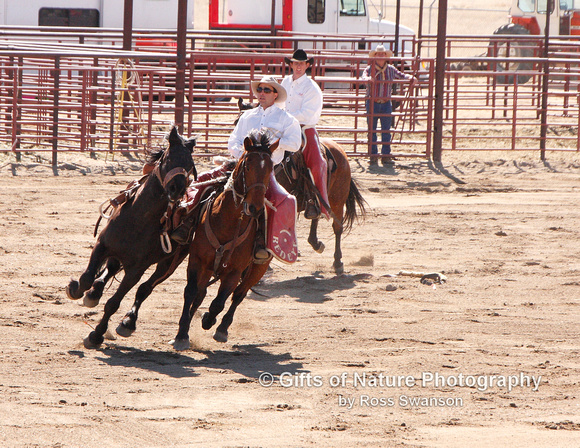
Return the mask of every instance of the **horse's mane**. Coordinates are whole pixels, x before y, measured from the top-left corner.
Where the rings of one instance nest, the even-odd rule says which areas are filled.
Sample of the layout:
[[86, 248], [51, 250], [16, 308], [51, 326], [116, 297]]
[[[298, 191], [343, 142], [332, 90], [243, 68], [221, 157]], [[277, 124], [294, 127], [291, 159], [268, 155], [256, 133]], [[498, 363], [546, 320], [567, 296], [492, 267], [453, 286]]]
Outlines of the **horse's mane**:
[[252, 148], [257, 151], [269, 151], [269, 149], [272, 144], [272, 138], [271, 134], [268, 130], [264, 129], [254, 129], [250, 131], [247, 137], [251, 140], [252, 144]]
[[[252, 129], [246, 138], [249, 138], [251, 142], [250, 152], [265, 152], [270, 154], [270, 147], [272, 143], [272, 139], [271, 134], [267, 129]], [[236, 165], [231, 174], [225, 186], [225, 190], [233, 188], [233, 184], [238, 174], [238, 171], [240, 168], [243, 157], [237, 161]]]
[[151, 165], [155, 164], [158, 160], [160, 160], [164, 153], [166, 149], [163, 147], [159, 147], [157, 148], [151, 149], [147, 151], [146, 158], [146, 162]]

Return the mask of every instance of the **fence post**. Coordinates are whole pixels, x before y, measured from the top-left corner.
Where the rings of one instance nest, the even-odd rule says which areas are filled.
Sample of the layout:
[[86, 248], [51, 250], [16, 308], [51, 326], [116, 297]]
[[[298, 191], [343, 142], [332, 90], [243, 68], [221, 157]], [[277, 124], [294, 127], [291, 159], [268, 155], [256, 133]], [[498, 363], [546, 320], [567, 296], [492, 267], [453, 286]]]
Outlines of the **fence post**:
[[[541, 119], [540, 140], [540, 151], [541, 149], [540, 157], [543, 162], [545, 159], [546, 139], [547, 133], [547, 110], [548, 94], [549, 72], [549, 46], [550, 18], [550, 14], [548, 13], [546, 15], [544, 50], [544, 57], [542, 87]], [[554, 0], [547, 0], [547, 11], [553, 11]]]
[[444, 93], [444, 89], [446, 62], [446, 47], [445, 43], [446, 37], [447, 13], [447, 0], [439, 0], [438, 19], [437, 46], [436, 57], [435, 90], [434, 136], [433, 141], [433, 160], [436, 162], [441, 162], [442, 148], [443, 126]]
[[[89, 131], [92, 136], [96, 135], [97, 125], [96, 127], [97, 119], [97, 102], [98, 96], [97, 92], [98, 80], [99, 73], [97, 69], [99, 65], [98, 58], [94, 58], [91, 87], [92, 87], [91, 93], [89, 97], [90, 105], [90, 124]], [[92, 149], [95, 145], [95, 139], [89, 139], [89, 144]], [[96, 158], [96, 153], [91, 149], [90, 156], [92, 158]]]
[[53, 115], [52, 138], [52, 165], [56, 166], [58, 162], [58, 143], [59, 121], [59, 98], [60, 76], [60, 57], [56, 55], [53, 76], [54, 85], [53, 96]]
[[[577, 101], [578, 106], [579, 104], [578, 111], [578, 129], [580, 129], [580, 85], [578, 85], [577, 90], [577, 97], [576, 95]], [[577, 132], [578, 135], [577, 140], [577, 151], [580, 151], [580, 132]]]
[[511, 149], [514, 150], [516, 149], [517, 131], [517, 115], [518, 107], [517, 109], [518, 103], [518, 76], [514, 76], [514, 85], [512, 103], [512, 119], [511, 117], [512, 125], [512, 135], [511, 133], [512, 141], [512, 145]]
[[91, 75], [90, 70], [83, 69], [81, 73], [82, 85], [81, 93], [80, 116], [80, 151], [83, 152], [86, 150], [87, 144], [87, 136], [88, 132], [87, 119], [87, 103], [89, 103], [90, 92], [88, 79]]
[[[19, 58], [18, 64], [14, 65], [14, 61], [11, 56], [12, 66], [13, 70], [11, 70], [12, 76], [12, 93], [12, 104], [10, 109], [10, 116], [12, 124], [12, 143], [13, 141], [12, 151], [16, 150], [20, 148], [20, 133], [21, 127], [19, 117], [20, 113], [19, 109], [19, 105], [21, 97], [21, 91], [20, 87], [22, 84], [22, 78], [21, 80], [23, 69], [21, 68], [22, 62], [22, 58]], [[21, 162], [21, 155], [20, 151], [16, 151], [16, 161]]]
[[111, 94], [110, 101], [111, 105], [110, 114], [109, 139], [109, 152], [113, 153], [115, 146], [114, 140], [116, 139], [115, 126], [116, 126], [115, 117], [115, 111], [114, 104], [115, 106], [116, 88], [116, 73], [115, 69], [111, 69]]
[[433, 120], [433, 103], [434, 81], [434, 73], [433, 60], [429, 65], [428, 89], [427, 100], [427, 117], [426, 121], [427, 125], [426, 130], [426, 156], [429, 160], [432, 155], [432, 146], [433, 130], [432, 126]]
[[178, 0], [178, 12], [177, 35], [177, 47], [176, 70], [175, 114], [175, 123], [181, 133], [183, 134], [184, 120], [184, 99], [185, 77], [186, 53], [186, 47], [187, 39], [186, 35], [187, 29], [187, 0]]

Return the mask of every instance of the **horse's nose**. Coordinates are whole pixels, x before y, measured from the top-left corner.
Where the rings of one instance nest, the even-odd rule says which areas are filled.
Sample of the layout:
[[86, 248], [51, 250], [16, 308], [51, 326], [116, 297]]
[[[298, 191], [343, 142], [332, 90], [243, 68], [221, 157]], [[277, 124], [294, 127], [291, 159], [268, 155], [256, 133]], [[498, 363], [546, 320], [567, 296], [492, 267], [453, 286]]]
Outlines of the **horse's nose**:
[[171, 182], [166, 189], [169, 200], [173, 201], [177, 200], [181, 197], [183, 193], [183, 189], [181, 185], [180, 184], [179, 186], [177, 182]]
[[245, 202], [244, 205], [244, 211], [247, 216], [253, 217], [257, 217], [260, 211], [254, 204], [249, 203]]
[[176, 187], [175, 183], [171, 183], [168, 188], [167, 191], [168, 197], [173, 200], [176, 199], [177, 191], [177, 185]]

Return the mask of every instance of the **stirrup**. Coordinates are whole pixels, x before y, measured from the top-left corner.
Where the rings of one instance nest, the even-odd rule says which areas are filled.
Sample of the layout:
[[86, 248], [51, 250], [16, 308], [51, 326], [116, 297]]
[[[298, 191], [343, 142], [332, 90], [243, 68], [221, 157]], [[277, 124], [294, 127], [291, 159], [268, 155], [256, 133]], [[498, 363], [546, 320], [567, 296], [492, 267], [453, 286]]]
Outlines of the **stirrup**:
[[176, 228], [170, 235], [170, 238], [177, 243], [181, 245], [187, 245], [191, 243], [193, 239], [194, 227], [193, 223], [188, 223], [184, 221], [181, 225]]
[[316, 219], [320, 217], [321, 213], [320, 209], [317, 205], [313, 200], [309, 200], [306, 205], [305, 207], [304, 214], [304, 218], [307, 219]]
[[265, 248], [261, 247], [260, 248], [256, 248], [253, 259], [254, 264], [263, 264], [269, 261], [272, 257], [272, 256]]

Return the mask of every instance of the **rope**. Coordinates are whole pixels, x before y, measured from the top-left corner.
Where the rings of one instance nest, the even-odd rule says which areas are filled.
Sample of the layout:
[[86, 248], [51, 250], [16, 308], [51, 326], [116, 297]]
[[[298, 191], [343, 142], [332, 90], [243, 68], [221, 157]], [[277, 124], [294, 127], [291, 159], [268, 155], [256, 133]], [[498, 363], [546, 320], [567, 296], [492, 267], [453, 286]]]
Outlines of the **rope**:
[[[133, 134], [140, 136], [145, 135], [141, 126], [141, 121], [142, 100], [140, 88], [141, 84], [139, 75], [132, 60], [125, 58], [119, 58], [115, 65], [115, 88], [119, 90], [116, 95], [114, 107], [115, 113], [115, 132], [113, 142], [115, 143], [120, 140], [119, 133], [123, 125], [128, 131], [133, 130]], [[135, 119], [131, 126], [128, 125], [126, 117], [124, 114], [127, 109], [125, 106], [125, 93], [130, 103], [130, 108], [133, 112]]]

